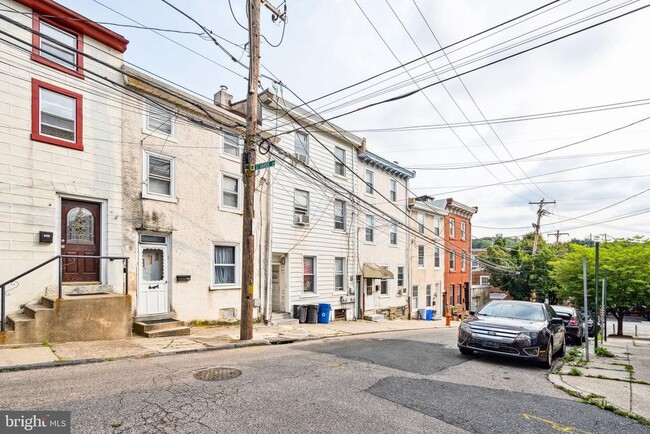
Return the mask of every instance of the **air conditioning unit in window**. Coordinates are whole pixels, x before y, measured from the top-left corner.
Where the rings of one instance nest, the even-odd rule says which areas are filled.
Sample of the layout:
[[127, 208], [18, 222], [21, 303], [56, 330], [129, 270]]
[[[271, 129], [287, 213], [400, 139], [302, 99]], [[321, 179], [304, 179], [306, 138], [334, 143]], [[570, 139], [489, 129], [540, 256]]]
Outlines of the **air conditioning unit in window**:
[[309, 217], [308, 215], [300, 214], [295, 214], [294, 217], [294, 222], [296, 225], [300, 225], [305, 226], [309, 225]]
[[298, 153], [295, 153], [294, 156], [296, 159], [304, 164], [307, 164], [308, 160], [308, 159], [307, 155], [302, 154]]

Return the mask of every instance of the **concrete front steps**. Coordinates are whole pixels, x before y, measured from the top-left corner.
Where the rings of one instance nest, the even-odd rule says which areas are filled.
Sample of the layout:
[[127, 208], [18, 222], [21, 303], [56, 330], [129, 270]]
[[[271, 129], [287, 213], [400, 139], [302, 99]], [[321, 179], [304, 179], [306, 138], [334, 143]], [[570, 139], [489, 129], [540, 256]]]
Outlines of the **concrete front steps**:
[[0, 344], [42, 343], [47, 340], [53, 342], [88, 341], [100, 340], [123, 339], [130, 336], [131, 311], [131, 296], [117, 293], [103, 293], [99, 294], [77, 295], [65, 296], [60, 299], [56, 296], [42, 296], [39, 304], [26, 304], [22, 313], [13, 313], [6, 316], [6, 331], [0, 334]]
[[273, 312], [270, 321], [271, 325], [288, 325], [299, 324], [299, 319], [294, 319], [290, 313], [283, 313]]
[[144, 320], [136, 321], [133, 326], [135, 333], [149, 338], [162, 337], [185, 336], [190, 335], [191, 329], [182, 321], [171, 319], [162, 319], [158, 320]]

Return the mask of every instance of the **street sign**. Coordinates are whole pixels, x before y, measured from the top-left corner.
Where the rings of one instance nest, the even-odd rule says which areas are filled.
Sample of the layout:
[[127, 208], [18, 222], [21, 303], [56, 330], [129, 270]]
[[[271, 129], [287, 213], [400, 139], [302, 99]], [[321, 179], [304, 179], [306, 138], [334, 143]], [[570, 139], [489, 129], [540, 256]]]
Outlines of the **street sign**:
[[259, 170], [275, 166], [275, 160], [271, 160], [266, 162], [256, 164], [255, 166], [255, 170]]

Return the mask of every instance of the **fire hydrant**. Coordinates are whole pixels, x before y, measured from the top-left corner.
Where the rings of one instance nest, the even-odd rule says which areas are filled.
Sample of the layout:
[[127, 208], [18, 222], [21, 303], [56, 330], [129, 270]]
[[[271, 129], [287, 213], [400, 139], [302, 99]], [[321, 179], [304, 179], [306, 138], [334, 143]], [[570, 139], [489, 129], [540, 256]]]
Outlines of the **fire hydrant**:
[[449, 313], [447, 313], [446, 318], [446, 326], [449, 327], [450, 327], [451, 317]]

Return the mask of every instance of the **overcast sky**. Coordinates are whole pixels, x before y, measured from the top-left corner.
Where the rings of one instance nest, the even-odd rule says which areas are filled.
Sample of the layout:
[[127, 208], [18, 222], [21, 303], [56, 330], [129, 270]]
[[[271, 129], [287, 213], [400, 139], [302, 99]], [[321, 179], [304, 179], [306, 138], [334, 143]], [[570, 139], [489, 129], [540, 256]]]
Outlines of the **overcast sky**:
[[[578, 239], [604, 233], [609, 237], [648, 236], [650, 203], [650, 142], [649, 101], [640, 101], [633, 106], [573, 115], [503, 122], [507, 118], [650, 99], [648, 44], [650, 40], [650, 7], [632, 14], [462, 76], [461, 81], [453, 76], [648, 4], [643, 1], [573, 1], [561, 0], [521, 19], [427, 57], [428, 62], [419, 61], [367, 83], [311, 104], [326, 118], [435, 83], [441, 79], [452, 78], [409, 97], [338, 118], [333, 122], [368, 139], [368, 149], [417, 172], [410, 186], [414, 193], [450, 198], [480, 208], [473, 220], [473, 236], [521, 235], [531, 230], [537, 208], [528, 201], [555, 200], [541, 226], [544, 234], [558, 230]], [[287, 0], [288, 19], [282, 44], [277, 48], [262, 42], [262, 64], [304, 100], [313, 99], [392, 68], [462, 40], [548, 3], [532, 1], [387, 0], [328, 0]], [[237, 100], [245, 98], [246, 72], [211, 42], [196, 35], [164, 33], [165, 38], [151, 31], [106, 25], [130, 40], [125, 60], [207, 97], [226, 84]], [[130, 19], [150, 27], [194, 31], [201, 29], [160, 0], [58, 0], [62, 4], [98, 22], [134, 24]], [[242, 48], [248, 35], [233, 19], [227, 0], [169, 0], [220, 37], [224, 48], [247, 65], [248, 59]], [[281, 41], [282, 25], [272, 22], [270, 12], [262, 10], [262, 33], [272, 45]], [[231, 0], [238, 21], [246, 26], [245, 1]], [[283, 96], [294, 102], [299, 102], [286, 89]], [[271, 87], [272, 81], [263, 78], [263, 87]]]

